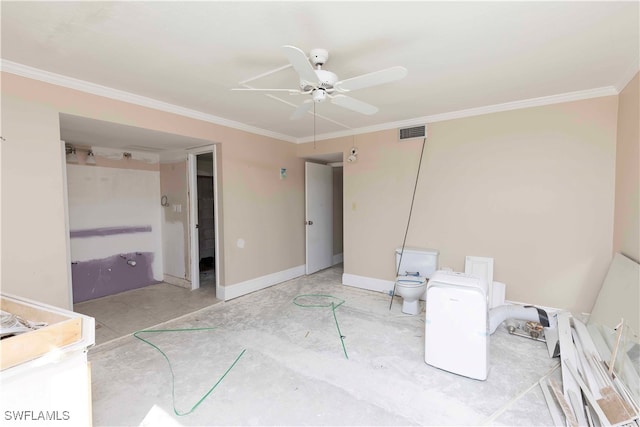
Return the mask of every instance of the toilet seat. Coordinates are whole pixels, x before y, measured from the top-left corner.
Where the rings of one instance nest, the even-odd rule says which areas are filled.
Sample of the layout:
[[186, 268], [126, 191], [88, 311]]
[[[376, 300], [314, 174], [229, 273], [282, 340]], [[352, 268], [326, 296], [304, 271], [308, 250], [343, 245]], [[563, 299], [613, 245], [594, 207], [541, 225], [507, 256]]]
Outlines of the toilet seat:
[[405, 287], [420, 287], [426, 283], [426, 278], [418, 276], [398, 276], [396, 279], [396, 283]]

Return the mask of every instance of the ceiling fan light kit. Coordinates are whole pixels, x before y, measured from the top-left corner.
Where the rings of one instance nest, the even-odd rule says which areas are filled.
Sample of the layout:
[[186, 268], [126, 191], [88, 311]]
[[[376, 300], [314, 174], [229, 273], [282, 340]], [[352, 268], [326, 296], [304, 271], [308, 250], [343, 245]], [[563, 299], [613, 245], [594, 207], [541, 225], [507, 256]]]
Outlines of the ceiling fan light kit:
[[341, 81], [335, 73], [321, 68], [329, 58], [328, 51], [320, 48], [312, 49], [308, 57], [301, 49], [290, 45], [285, 45], [281, 49], [299, 76], [299, 90], [279, 88], [275, 89], [253, 88], [246, 85], [242, 88], [237, 88], [233, 90], [287, 92], [294, 94], [311, 95], [311, 99], [305, 100], [293, 113], [290, 118], [294, 120], [299, 119], [311, 110], [311, 106], [315, 103], [324, 103], [328, 97], [331, 103], [352, 111], [370, 116], [378, 111], [377, 107], [343, 94], [356, 90], [400, 80], [407, 76], [407, 70], [403, 67], [397, 66], [354, 77]]
[[327, 94], [325, 90], [323, 89], [315, 89], [312, 94], [313, 100], [314, 102], [319, 103], [323, 102], [326, 100]]

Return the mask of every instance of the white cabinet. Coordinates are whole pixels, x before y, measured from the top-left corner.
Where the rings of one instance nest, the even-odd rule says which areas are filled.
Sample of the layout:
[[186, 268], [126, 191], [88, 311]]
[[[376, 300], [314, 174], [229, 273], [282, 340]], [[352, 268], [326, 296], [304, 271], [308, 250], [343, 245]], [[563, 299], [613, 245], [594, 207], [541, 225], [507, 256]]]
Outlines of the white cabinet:
[[92, 425], [91, 402], [91, 379], [90, 370], [87, 360], [87, 349], [95, 343], [95, 322], [93, 318], [76, 313], [17, 297], [1, 295], [2, 310], [32, 321], [47, 322], [48, 326], [38, 330], [17, 335], [0, 340], [0, 419], [3, 426], [55, 425], [72, 426], [88, 426]]

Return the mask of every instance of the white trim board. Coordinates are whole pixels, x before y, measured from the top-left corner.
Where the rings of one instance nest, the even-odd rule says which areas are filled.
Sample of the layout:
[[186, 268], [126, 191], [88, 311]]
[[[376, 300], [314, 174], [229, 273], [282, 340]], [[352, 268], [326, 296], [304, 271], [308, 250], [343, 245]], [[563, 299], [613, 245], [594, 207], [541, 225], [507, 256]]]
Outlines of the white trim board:
[[393, 291], [395, 283], [394, 281], [385, 280], [361, 276], [345, 273], [342, 274], [342, 284], [348, 286], [356, 287], [362, 289], [380, 292], [390, 295]]
[[191, 290], [191, 282], [185, 279], [170, 275], [165, 273], [163, 276], [163, 282], [176, 286], [190, 290]]
[[222, 287], [221, 295], [217, 298], [226, 301], [278, 284], [301, 276], [305, 275], [305, 265], [301, 265], [296, 267], [242, 282]]

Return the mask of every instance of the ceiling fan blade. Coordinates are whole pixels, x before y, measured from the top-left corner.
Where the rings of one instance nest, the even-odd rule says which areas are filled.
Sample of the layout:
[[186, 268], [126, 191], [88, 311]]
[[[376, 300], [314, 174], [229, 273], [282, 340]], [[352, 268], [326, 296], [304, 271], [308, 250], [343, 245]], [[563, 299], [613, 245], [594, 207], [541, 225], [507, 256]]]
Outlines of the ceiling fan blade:
[[293, 67], [302, 79], [316, 86], [319, 80], [307, 56], [303, 51], [296, 47], [288, 45], [286, 45], [281, 48]]
[[378, 110], [378, 108], [374, 106], [369, 104], [344, 95], [339, 94], [331, 97], [331, 101], [332, 103], [356, 112], [364, 114], [369, 115], [375, 114]]
[[235, 91], [252, 91], [273, 92], [288, 92], [292, 94], [298, 94], [305, 93], [301, 91], [296, 89], [283, 89], [285, 88], [279, 89], [257, 88], [233, 88], [230, 90]]
[[303, 104], [302, 104], [294, 111], [290, 117], [290, 120], [295, 120], [299, 119], [305, 115], [311, 108], [313, 105], [313, 100], [309, 99], [305, 100]]
[[407, 74], [407, 68], [399, 66], [389, 68], [351, 78], [337, 82], [334, 86], [337, 91], [346, 92], [382, 84], [391, 82], [403, 79]]

